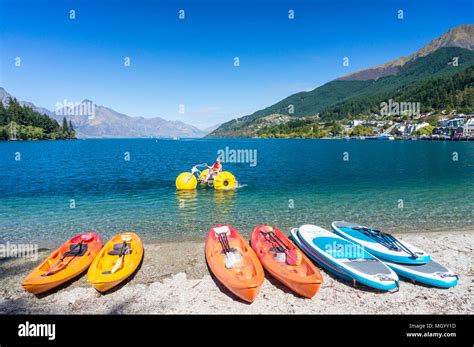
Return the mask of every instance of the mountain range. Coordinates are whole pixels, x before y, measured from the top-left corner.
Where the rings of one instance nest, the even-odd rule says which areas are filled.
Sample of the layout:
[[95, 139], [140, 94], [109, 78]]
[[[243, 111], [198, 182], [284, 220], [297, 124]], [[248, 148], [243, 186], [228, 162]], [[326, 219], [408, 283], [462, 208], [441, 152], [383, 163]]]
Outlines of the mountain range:
[[[403, 101], [423, 101], [422, 106], [428, 109], [444, 106], [447, 97], [439, 85], [451, 88], [451, 96], [461, 92], [461, 102], [472, 108], [472, 96], [474, 92], [471, 69], [474, 65], [474, 24], [465, 24], [450, 30], [411, 55], [394, 60], [381, 65], [358, 71], [329, 82], [311, 91], [296, 93], [270, 106], [243, 117], [225, 123], [206, 136], [209, 137], [257, 137], [262, 130], [280, 126], [282, 124], [309, 117], [330, 121], [347, 118], [359, 114], [367, 114], [378, 111], [381, 102], [396, 99]], [[456, 78], [456, 87], [452, 88], [453, 78]], [[422, 91], [431, 91], [432, 96]], [[413, 96], [414, 100], [408, 100]]]
[[[194, 138], [203, 137], [207, 132], [191, 125], [178, 121], [171, 121], [158, 117], [151, 118], [137, 117], [132, 117], [118, 112], [110, 108], [104, 106], [98, 105], [91, 101], [86, 99], [79, 103], [69, 107], [67, 106], [54, 112], [42, 107], [38, 107], [30, 102], [24, 101], [18, 102], [23, 106], [31, 107], [35, 111], [47, 115], [62, 124], [63, 117], [72, 122], [78, 138], [141, 138], [156, 137], [160, 138], [173, 137]], [[0, 87], [0, 101], [7, 105], [9, 98], [13, 97], [4, 88]], [[94, 110], [93, 113], [76, 112], [81, 110]]]
[[[381, 102], [392, 100], [420, 102], [425, 110], [434, 110], [447, 106], [474, 109], [474, 82], [472, 77], [474, 64], [474, 24], [465, 24], [452, 29], [435, 39], [413, 54], [393, 60], [384, 64], [352, 73], [329, 82], [313, 90], [296, 93], [272, 105], [246, 116], [236, 119], [202, 130], [179, 121], [171, 121], [158, 117], [153, 118], [133, 117], [118, 112], [105, 106], [98, 105], [87, 99], [76, 105], [67, 106], [54, 112], [26, 101], [20, 101], [21, 105], [30, 107], [35, 111], [49, 116], [62, 125], [63, 117], [71, 121], [78, 138], [100, 138], [199, 137], [255, 137], [267, 131], [274, 132], [286, 124], [293, 126], [304, 123], [312, 128], [319, 120], [332, 122], [363, 114], [377, 113]], [[0, 87], [0, 101], [6, 104], [12, 96], [4, 88]], [[93, 115], [78, 111], [94, 109]]]

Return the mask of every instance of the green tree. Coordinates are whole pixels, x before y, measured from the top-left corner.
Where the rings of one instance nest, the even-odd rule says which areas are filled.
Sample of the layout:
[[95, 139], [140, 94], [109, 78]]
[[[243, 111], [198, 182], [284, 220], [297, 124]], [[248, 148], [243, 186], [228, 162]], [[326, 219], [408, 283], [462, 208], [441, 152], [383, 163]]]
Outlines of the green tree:
[[3, 125], [7, 125], [9, 122], [9, 120], [7, 116], [7, 111], [3, 103], [0, 100], [0, 126]]
[[66, 119], [67, 118], [63, 117], [62, 128], [62, 130], [66, 135], [69, 131], [68, 124]]
[[21, 105], [18, 102], [16, 98], [10, 98], [9, 101], [7, 112], [9, 119], [19, 124], [26, 124], [26, 122]]
[[1, 127], [3, 128], [0, 128], [0, 140], [1, 140], [5, 141], [9, 139], [9, 135], [8, 131], [5, 127]]
[[330, 130], [333, 135], [334, 136], [338, 136], [342, 135], [343, 131], [342, 127], [338, 124], [337, 123], [335, 124], [331, 127], [331, 130]]
[[46, 139], [58, 139], [75, 138], [75, 132], [70, 121], [68, 124], [64, 118], [62, 128], [55, 120], [44, 114], [34, 111], [31, 107], [25, 106], [21, 106], [17, 100], [13, 98], [8, 101], [7, 107], [0, 101], [0, 140], [8, 140], [10, 136], [11, 123], [13, 124], [17, 132], [17, 138], [23, 140]]
[[70, 119], [68, 124], [69, 132], [70, 134], [75, 133], [75, 129], [74, 129], [71, 121]]
[[424, 127], [423, 127], [415, 131], [415, 135], [431, 135], [433, 130], [436, 127], [429, 125]]
[[358, 125], [352, 130], [351, 135], [358, 136], [363, 136], [368, 135], [373, 133], [373, 129], [374, 128], [361, 125]]

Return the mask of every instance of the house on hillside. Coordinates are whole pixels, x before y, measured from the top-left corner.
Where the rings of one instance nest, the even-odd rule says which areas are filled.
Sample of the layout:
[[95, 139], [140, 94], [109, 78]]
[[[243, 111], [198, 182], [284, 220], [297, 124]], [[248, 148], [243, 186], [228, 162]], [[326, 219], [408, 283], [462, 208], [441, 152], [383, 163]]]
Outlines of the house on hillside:
[[430, 125], [430, 124], [426, 122], [421, 122], [423, 123], [418, 123], [408, 124], [405, 131], [405, 135], [413, 135], [416, 131], [420, 130], [420, 129]]
[[353, 128], [359, 125], [362, 125], [363, 123], [363, 121], [361, 120], [350, 120], [348, 123], [349, 127]]

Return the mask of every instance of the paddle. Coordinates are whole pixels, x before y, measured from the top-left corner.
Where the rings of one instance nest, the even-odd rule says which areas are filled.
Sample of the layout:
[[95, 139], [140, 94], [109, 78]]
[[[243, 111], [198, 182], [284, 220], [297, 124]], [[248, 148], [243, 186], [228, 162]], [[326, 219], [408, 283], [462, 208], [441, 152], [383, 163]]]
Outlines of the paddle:
[[50, 267], [50, 269], [44, 274], [41, 276], [48, 276], [63, 269], [76, 257], [77, 253], [66, 263], [62, 262], [64, 261], [64, 259], [69, 255], [67, 254], [72, 252], [79, 246], [81, 247], [84, 241], [85, 240], [81, 240], [81, 241], [73, 246], [70, 250], [70, 251], [64, 253], [64, 254], [60, 259], [60, 260]]
[[123, 241], [122, 247], [119, 256], [119, 258], [112, 268], [110, 272], [110, 274], [112, 274], [116, 272], [120, 267], [121, 266], [125, 255], [125, 251], [127, 244], [127, 242], [131, 240], [132, 239], [130, 235], [125, 234], [121, 236], [121, 237]]
[[402, 243], [392, 235], [383, 232], [377, 229], [373, 229], [365, 227], [351, 227], [355, 230], [362, 231], [366, 235], [373, 239], [377, 242], [384, 246], [388, 249], [396, 251], [403, 251], [408, 254], [414, 258], [417, 258], [418, 256]]
[[[268, 232], [262, 232], [266, 240], [276, 244], [277, 246], [278, 251], [283, 252], [286, 254], [287, 258], [286, 260], [289, 265], [294, 265], [298, 264], [298, 257], [296, 252], [294, 249], [290, 249], [276, 234], [274, 231], [273, 227], [269, 226], [266, 227], [267, 231]], [[266, 239], [268, 235], [269, 239]]]
[[227, 269], [231, 269], [234, 265], [242, 260], [242, 256], [238, 250], [234, 249], [231, 248], [230, 245], [226, 232], [219, 231], [215, 231], [215, 233], [220, 243], [225, 256], [224, 255], [224, 260], [225, 266]]
[[407, 247], [401, 242], [393, 236], [389, 234], [384, 233], [380, 232], [394, 244], [404, 251], [409, 254], [414, 258], [418, 258], [418, 255], [416, 254]]

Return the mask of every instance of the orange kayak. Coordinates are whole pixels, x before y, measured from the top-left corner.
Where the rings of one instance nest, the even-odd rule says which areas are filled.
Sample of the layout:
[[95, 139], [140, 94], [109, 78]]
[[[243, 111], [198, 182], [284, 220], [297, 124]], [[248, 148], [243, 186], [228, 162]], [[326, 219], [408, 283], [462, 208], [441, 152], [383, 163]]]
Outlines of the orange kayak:
[[102, 247], [102, 241], [99, 235], [91, 232], [87, 232], [78, 235], [66, 242], [55, 251], [43, 262], [24, 279], [22, 286], [29, 292], [35, 294], [43, 293], [68, 281], [84, 272], [92, 262]]
[[97, 291], [104, 292], [109, 290], [125, 280], [133, 274], [137, 269], [143, 258], [144, 250], [142, 242], [138, 235], [132, 232], [125, 232], [115, 236], [108, 242], [105, 245], [94, 260], [88, 271], [88, 281], [93, 284]]
[[274, 277], [301, 296], [308, 298], [313, 297], [317, 292], [324, 281], [319, 271], [313, 264], [288, 238], [288, 237], [275, 227], [264, 225], [258, 225], [253, 231], [251, 238], [251, 245], [264, 268]]
[[250, 303], [254, 301], [264, 280], [264, 271], [257, 257], [252, 249], [242, 237], [239, 232], [229, 225], [222, 224], [211, 228], [207, 236], [205, 252], [208, 265], [215, 277], [234, 294], [240, 298]]

